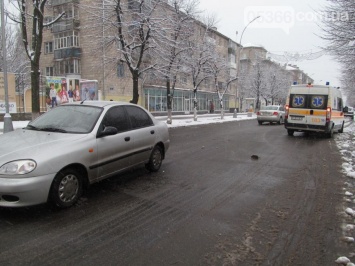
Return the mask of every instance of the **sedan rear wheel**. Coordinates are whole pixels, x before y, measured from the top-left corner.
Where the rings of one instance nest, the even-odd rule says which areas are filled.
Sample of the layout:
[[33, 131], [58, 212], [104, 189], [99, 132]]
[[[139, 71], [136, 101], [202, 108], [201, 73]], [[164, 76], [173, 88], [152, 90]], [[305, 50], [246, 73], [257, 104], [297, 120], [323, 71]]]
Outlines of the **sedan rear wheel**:
[[79, 172], [72, 168], [68, 168], [61, 171], [57, 174], [53, 181], [49, 196], [50, 201], [56, 206], [60, 208], [65, 208], [69, 207], [73, 205], [77, 202], [81, 195], [83, 190], [83, 182]]
[[281, 116], [278, 122], [278, 123], [280, 126], [283, 122], [283, 118]]
[[163, 152], [161, 147], [157, 146], [155, 146], [151, 154], [149, 161], [146, 165], [147, 170], [151, 171], [152, 172], [157, 172], [160, 168], [162, 163], [163, 157]]

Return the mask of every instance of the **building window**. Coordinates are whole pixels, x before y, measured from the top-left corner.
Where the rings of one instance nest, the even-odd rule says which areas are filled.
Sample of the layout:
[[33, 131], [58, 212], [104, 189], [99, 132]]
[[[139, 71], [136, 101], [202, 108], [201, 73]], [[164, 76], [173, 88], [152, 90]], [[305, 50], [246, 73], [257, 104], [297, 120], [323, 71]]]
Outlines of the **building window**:
[[79, 10], [78, 6], [77, 6], [72, 3], [65, 3], [67, 4], [58, 5], [53, 7], [53, 12], [55, 17], [56, 17], [63, 13], [64, 11], [66, 15], [65, 18], [66, 19], [71, 19], [76, 18], [74, 19], [79, 19], [79, 14], [78, 10]]
[[55, 64], [55, 73], [56, 75], [75, 74], [80, 74], [81, 70], [80, 65], [80, 60], [78, 59], [65, 59], [67, 60], [56, 61]]
[[55, 50], [60, 49], [72, 47], [79, 47], [79, 35], [77, 31], [69, 31], [71, 32], [67, 32], [56, 34], [55, 35], [54, 44], [54, 48]]
[[119, 63], [117, 67], [117, 76], [120, 77], [124, 77], [124, 65], [123, 63]]
[[53, 42], [45, 42], [45, 54], [53, 53]]
[[53, 67], [46, 67], [45, 71], [45, 75], [48, 76], [54, 76], [54, 72]]

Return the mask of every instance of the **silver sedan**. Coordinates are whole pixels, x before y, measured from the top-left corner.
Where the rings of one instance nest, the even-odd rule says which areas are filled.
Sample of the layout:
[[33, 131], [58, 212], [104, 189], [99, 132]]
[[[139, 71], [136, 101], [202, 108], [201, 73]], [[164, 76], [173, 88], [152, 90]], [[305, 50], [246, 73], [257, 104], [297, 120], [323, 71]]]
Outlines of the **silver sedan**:
[[260, 109], [257, 113], [257, 120], [260, 126], [264, 122], [275, 123], [282, 124], [284, 121], [285, 113], [284, 108], [283, 106], [273, 105], [267, 105], [269, 106], [264, 106], [260, 108]]
[[49, 202], [61, 208], [69, 207], [76, 203], [85, 188], [92, 183], [99, 181], [141, 164], [145, 165], [149, 171], [158, 171], [169, 147], [170, 142], [168, 128], [165, 122], [157, 121], [149, 112], [137, 105], [110, 101], [88, 101], [90, 102], [66, 104], [55, 108], [39, 117], [24, 128], [0, 135], [0, 206], [13, 207], [18, 207], [38, 204]]

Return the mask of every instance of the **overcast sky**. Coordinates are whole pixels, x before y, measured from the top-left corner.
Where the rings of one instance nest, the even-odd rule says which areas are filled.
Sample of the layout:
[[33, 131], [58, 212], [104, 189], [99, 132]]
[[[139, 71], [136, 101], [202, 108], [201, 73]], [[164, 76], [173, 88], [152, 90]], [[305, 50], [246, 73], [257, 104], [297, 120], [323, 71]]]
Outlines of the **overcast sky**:
[[[327, 4], [327, 0], [314, 0], [310, 1], [306, 0], [267, 0], [200, 0], [200, 8], [210, 14], [215, 14], [218, 19], [218, 31], [239, 43], [240, 42], [241, 34], [248, 22], [259, 15], [262, 16], [247, 27], [240, 43], [244, 46], [250, 44], [263, 46], [267, 50], [272, 53], [281, 55], [285, 52], [298, 53], [302, 55], [311, 53], [321, 51], [320, 47], [325, 46], [326, 43], [318, 36], [323, 33], [316, 23], [320, 23], [319, 19], [322, 15], [321, 10]], [[287, 63], [298, 65], [301, 69], [315, 80], [315, 84], [324, 84], [328, 80], [332, 86], [340, 86], [340, 66], [329, 55], [324, 55], [318, 59], [312, 60], [292, 61]]]

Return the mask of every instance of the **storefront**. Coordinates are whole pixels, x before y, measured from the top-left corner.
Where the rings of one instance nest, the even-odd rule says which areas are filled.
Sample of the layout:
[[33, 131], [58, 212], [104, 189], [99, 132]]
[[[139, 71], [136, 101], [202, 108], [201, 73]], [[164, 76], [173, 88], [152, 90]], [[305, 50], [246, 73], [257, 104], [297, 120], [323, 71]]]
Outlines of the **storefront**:
[[[167, 112], [167, 97], [166, 88], [150, 87], [145, 87], [144, 90], [144, 107], [152, 113], [157, 112]], [[175, 112], [188, 113], [193, 112], [194, 106], [194, 94], [192, 90], [174, 89], [172, 111]], [[197, 91], [197, 110], [200, 112], [209, 112], [210, 110], [211, 100], [214, 106], [214, 110], [220, 110], [220, 105], [217, 93], [206, 92], [204, 91]], [[229, 110], [229, 99], [235, 96], [227, 94], [223, 98], [224, 110]]]

